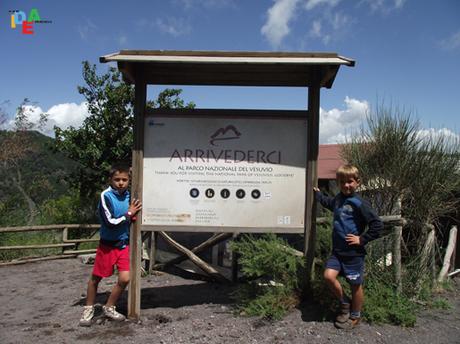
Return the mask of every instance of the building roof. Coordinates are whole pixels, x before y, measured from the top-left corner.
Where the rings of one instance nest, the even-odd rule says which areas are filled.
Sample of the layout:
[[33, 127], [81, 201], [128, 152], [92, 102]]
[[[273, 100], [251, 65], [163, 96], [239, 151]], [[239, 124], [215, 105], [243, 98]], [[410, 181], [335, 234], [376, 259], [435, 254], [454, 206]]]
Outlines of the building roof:
[[319, 83], [321, 87], [331, 88], [340, 65], [354, 66], [356, 61], [340, 56], [335, 53], [277, 52], [195, 51], [132, 50], [122, 50], [122, 51], [100, 57], [100, 63], [116, 62], [126, 82], [133, 83], [141, 79], [148, 84], [175, 85], [224, 85], [247, 86], [308, 86]]
[[318, 170], [318, 179], [336, 179], [336, 170], [340, 165], [344, 164], [344, 160], [340, 156], [342, 144], [327, 144], [325, 145], [319, 145]]

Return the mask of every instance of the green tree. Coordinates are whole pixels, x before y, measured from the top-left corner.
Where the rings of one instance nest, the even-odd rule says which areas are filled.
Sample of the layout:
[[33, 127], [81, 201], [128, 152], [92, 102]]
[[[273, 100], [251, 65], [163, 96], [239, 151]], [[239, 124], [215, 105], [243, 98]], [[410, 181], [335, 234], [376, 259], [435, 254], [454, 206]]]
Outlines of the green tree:
[[[85, 199], [94, 199], [94, 195], [99, 191], [106, 182], [107, 171], [114, 162], [122, 161], [130, 162], [133, 139], [132, 131], [134, 119], [133, 109], [134, 99], [134, 86], [124, 83], [118, 70], [112, 67], [105, 74], [97, 75], [96, 66], [84, 60], [82, 74], [86, 85], [78, 87], [79, 93], [83, 95], [87, 101], [89, 114], [80, 128], [71, 127], [67, 129], [55, 127], [56, 149], [64, 153], [73, 160], [79, 163], [77, 170], [72, 176], [70, 181], [71, 185], [80, 191], [80, 196]], [[177, 89], [167, 89], [160, 93], [156, 101], [148, 101], [147, 107], [154, 108], [194, 108], [194, 103], [185, 103], [179, 96], [183, 90]]]
[[[30, 132], [36, 130], [41, 130], [46, 123], [48, 114], [42, 113], [38, 123], [34, 123], [30, 119], [36, 104], [25, 98], [18, 107], [16, 113], [13, 128], [3, 131], [0, 140], [0, 171], [2, 178], [0, 181], [0, 186], [4, 191], [13, 188], [16, 192], [15, 196], [5, 200], [5, 203], [2, 202], [2, 210], [7, 211], [8, 205], [15, 201], [17, 210], [21, 210], [19, 204], [24, 205], [27, 210], [25, 214], [21, 213], [27, 225], [33, 224], [38, 214], [37, 205], [31, 194], [31, 190], [32, 186], [37, 186], [34, 181], [23, 178], [23, 171], [21, 167], [21, 163], [27, 155], [31, 154], [37, 151], [38, 147], [35, 142], [31, 137]], [[0, 124], [6, 123], [6, 112], [1, 108], [1, 115]], [[10, 219], [14, 222], [16, 220]]]
[[[412, 117], [410, 113], [395, 107], [388, 107], [381, 105], [368, 115], [367, 122], [345, 147], [343, 153], [345, 159], [358, 167], [362, 175], [362, 184], [367, 195], [381, 215], [391, 215], [398, 211], [408, 222], [403, 231], [401, 255], [403, 263], [403, 287], [410, 298], [419, 293], [423, 282], [430, 283], [431, 278], [430, 267], [435, 262], [427, 257], [427, 238], [431, 229], [428, 225], [437, 225], [438, 218], [456, 209], [459, 200], [454, 194], [459, 190], [460, 176], [460, 142], [451, 136], [442, 135], [432, 136], [423, 136], [419, 122]], [[370, 276], [374, 270], [379, 272], [374, 276], [383, 276], [380, 266], [368, 264], [368, 272]], [[375, 259], [379, 259], [389, 251], [383, 247], [383, 252], [377, 249]], [[378, 248], [379, 241], [370, 247]], [[437, 227], [437, 234], [442, 233], [442, 229]], [[392, 283], [388, 279], [382, 283]]]

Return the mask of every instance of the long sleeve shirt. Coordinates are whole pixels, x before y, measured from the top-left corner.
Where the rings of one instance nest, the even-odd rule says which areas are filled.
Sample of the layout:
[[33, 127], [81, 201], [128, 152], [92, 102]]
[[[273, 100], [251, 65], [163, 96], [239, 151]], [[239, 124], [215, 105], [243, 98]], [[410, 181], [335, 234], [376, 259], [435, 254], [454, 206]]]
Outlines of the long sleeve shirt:
[[128, 241], [129, 237], [129, 229], [131, 221], [129, 216], [127, 214], [129, 206], [130, 195], [127, 189], [123, 194], [119, 194], [118, 191], [109, 186], [108, 188], [101, 193], [98, 209], [98, 213], [101, 221], [100, 236], [101, 240], [114, 241]]
[[[334, 253], [343, 256], [362, 256], [366, 254], [364, 246], [369, 242], [378, 238], [383, 227], [383, 223], [367, 201], [363, 200], [360, 196], [355, 193], [349, 196], [345, 196], [341, 192], [334, 197], [329, 197], [324, 195], [320, 192], [315, 192], [316, 199], [320, 202], [323, 207], [333, 211], [333, 220], [332, 243]], [[360, 245], [348, 245], [345, 239], [348, 234], [360, 236]], [[366, 226], [369, 228], [365, 231]]]

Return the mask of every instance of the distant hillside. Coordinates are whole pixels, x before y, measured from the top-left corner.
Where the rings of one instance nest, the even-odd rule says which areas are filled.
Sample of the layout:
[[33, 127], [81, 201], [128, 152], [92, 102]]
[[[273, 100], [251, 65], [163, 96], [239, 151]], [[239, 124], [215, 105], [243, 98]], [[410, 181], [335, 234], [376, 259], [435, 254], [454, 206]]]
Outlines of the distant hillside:
[[[13, 163], [6, 164], [3, 160], [0, 166], [2, 192], [0, 194], [0, 225], [3, 226], [26, 224], [30, 210], [35, 208], [34, 212], [39, 211], [41, 205], [48, 200], [58, 198], [66, 193], [69, 187], [67, 180], [73, 170], [76, 168], [77, 164], [60, 153], [54, 152], [52, 148], [54, 139], [46, 136], [36, 131], [31, 131], [26, 133], [21, 142], [26, 149], [24, 156]], [[8, 135], [6, 131], [0, 131], [0, 145], [4, 147], [4, 143]]]

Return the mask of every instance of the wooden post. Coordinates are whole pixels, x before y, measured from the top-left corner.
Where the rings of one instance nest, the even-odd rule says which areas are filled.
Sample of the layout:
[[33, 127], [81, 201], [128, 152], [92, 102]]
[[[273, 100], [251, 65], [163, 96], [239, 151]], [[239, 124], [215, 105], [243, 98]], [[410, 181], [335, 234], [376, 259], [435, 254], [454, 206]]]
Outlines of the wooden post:
[[[64, 228], [63, 229], [63, 233], [62, 231], [63, 237], [62, 242], [65, 243], [67, 242], [68, 238], [68, 228], [66, 227]], [[62, 248], [62, 252], [60, 253], [64, 253], [65, 249], [64, 245]]]
[[444, 281], [447, 277], [449, 270], [451, 266], [452, 256], [454, 251], [456, 247], [457, 231], [457, 227], [455, 226], [451, 228], [449, 235], [449, 239], [448, 244], [444, 258], [442, 267], [438, 277], [438, 281], [439, 283]]
[[[396, 294], [400, 294], [402, 290], [402, 279], [401, 256], [401, 252], [402, 230], [402, 226], [394, 226], [394, 232], [392, 262], [393, 267], [394, 271], [394, 278], [396, 286]], [[386, 255], [384, 250], [385, 257]]]
[[308, 142], [307, 153], [306, 180], [305, 209], [304, 221], [305, 225], [304, 232], [304, 253], [306, 261], [306, 285], [309, 289], [312, 276], [311, 276], [313, 269], [316, 234], [316, 203], [314, 198], [313, 187], [317, 185], [317, 163], [319, 147], [319, 121], [320, 99], [320, 79], [318, 74], [314, 79], [314, 83], [308, 88], [308, 109], [307, 132], [307, 138]]
[[[134, 142], [132, 162], [132, 190], [131, 192], [132, 198], [142, 199], [143, 158], [144, 132], [144, 118], [146, 102], [146, 83], [140, 78], [136, 78], [135, 88], [134, 119]], [[128, 317], [132, 319], [139, 319], [140, 315], [140, 295], [142, 242], [141, 237], [141, 224], [142, 214], [140, 211], [137, 216], [138, 220], [131, 225], [130, 234], [130, 283], [128, 291]]]
[[157, 232], [150, 232], [149, 235], [149, 239], [148, 244], [149, 242], [148, 249], [149, 261], [148, 272], [150, 275], [153, 271], [153, 267], [155, 266], [156, 252]]

